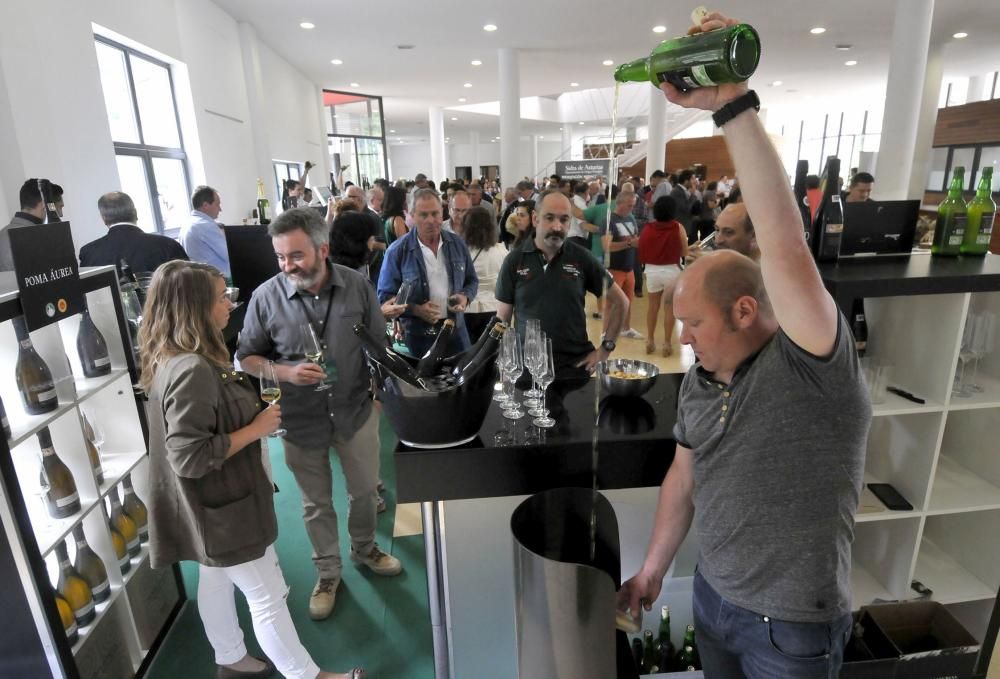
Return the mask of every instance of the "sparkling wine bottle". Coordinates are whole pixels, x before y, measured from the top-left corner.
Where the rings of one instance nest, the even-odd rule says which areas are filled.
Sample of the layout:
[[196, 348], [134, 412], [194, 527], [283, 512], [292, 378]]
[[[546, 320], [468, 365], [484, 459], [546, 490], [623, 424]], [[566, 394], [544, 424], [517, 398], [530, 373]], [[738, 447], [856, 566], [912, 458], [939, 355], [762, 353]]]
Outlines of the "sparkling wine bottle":
[[104, 337], [93, 321], [85, 301], [76, 341], [77, 349], [84, 374], [88, 379], [109, 374], [111, 370], [111, 362], [106, 341]]
[[840, 248], [844, 226], [844, 217], [840, 194], [838, 188], [838, 180], [840, 169], [840, 159], [835, 157], [830, 157], [827, 161], [826, 169], [824, 175], [823, 198], [813, 227], [810, 245], [816, 262], [824, 262], [835, 261], [839, 258]]
[[423, 357], [420, 360], [417, 367], [417, 373], [422, 377], [426, 377], [437, 374], [444, 360], [450, 341], [455, 329], [455, 322], [450, 319], [446, 319], [434, 342]]
[[23, 316], [17, 316], [12, 322], [19, 345], [18, 358], [15, 369], [16, 381], [26, 412], [33, 415], [51, 412], [58, 408], [58, 398], [52, 375], [48, 366], [34, 348]]
[[68, 641], [71, 646], [75, 644], [78, 638], [78, 628], [72, 607], [58, 592], [54, 590], [54, 594], [55, 600], [62, 624]]
[[85, 579], [75, 569], [70, 562], [65, 541], [56, 544], [56, 552], [60, 569], [60, 575], [57, 587], [58, 592], [71, 606], [77, 624], [82, 627], [87, 625], [94, 620], [96, 612], [94, 600], [91, 590]]
[[108, 524], [113, 546], [120, 570], [123, 575], [129, 572], [131, 568], [130, 557], [125, 539], [116, 527], [113, 521], [109, 520]]
[[460, 356], [452, 372], [458, 384], [463, 382], [479, 372], [484, 366], [490, 364], [495, 358], [499, 351], [500, 344], [507, 327], [502, 321], [496, 321], [488, 332], [484, 334], [477, 346], [476, 352], [463, 360], [467, 353]]
[[77, 524], [72, 531], [76, 544], [77, 552], [74, 566], [76, 571], [87, 583], [90, 588], [95, 602], [99, 603], [107, 600], [110, 595], [110, 584], [104, 563], [91, 548], [86, 540], [82, 524]]
[[141, 550], [141, 544], [137, 526], [135, 521], [123, 510], [118, 494], [117, 488], [113, 488], [108, 494], [111, 505], [111, 521], [124, 539], [130, 557], [137, 557]]
[[71, 516], [80, 510], [81, 506], [76, 484], [70, 470], [56, 454], [48, 427], [44, 427], [36, 434], [42, 454], [42, 462], [44, 473], [48, 480], [49, 487], [46, 498], [49, 514], [55, 518], [63, 518]]
[[9, 441], [12, 437], [12, 433], [9, 422], [2, 400], [0, 398], [0, 428], [2, 428], [2, 432], [5, 441]]
[[424, 387], [424, 382], [411, 365], [395, 352], [385, 346], [385, 341], [376, 338], [369, 331], [367, 327], [362, 324], [354, 324], [353, 330], [360, 340], [365, 350], [372, 359], [380, 364], [398, 378], [418, 387]]
[[130, 475], [126, 475], [123, 480], [124, 493], [123, 508], [125, 512], [136, 524], [141, 543], [148, 542], [148, 512], [145, 505], [135, 492], [131, 480]]

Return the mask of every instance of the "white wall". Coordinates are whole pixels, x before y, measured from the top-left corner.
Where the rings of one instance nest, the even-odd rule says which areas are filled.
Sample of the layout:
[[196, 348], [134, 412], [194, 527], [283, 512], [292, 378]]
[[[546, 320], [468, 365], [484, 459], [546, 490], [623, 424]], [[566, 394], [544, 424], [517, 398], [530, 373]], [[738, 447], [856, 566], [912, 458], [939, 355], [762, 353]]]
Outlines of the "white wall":
[[[178, 91], [179, 106], [187, 105], [194, 127], [186, 136], [193, 183], [207, 182], [219, 190], [223, 200], [223, 220], [237, 224], [252, 208], [256, 198], [256, 178], [262, 174], [250, 120], [247, 88], [237, 22], [214, 3], [204, 0], [87, 1], [35, 0], [30, 3], [3, 3], [0, 7], [0, 90], [6, 95], [0, 102], [0, 206], [8, 216], [17, 206], [17, 190], [27, 176], [44, 176], [62, 185], [66, 191], [67, 215], [73, 225], [74, 241], [78, 247], [106, 233], [96, 212], [96, 200], [102, 193], [120, 188], [93, 41], [92, 22], [153, 51], [154, 56], [185, 65], [175, 73], [175, 88], [181, 89], [189, 81], [190, 99]], [[317, 86], [265, 45], [258, 43], [263, 89], [267, 92], [261, 124], [267, 127], [268, 146], [259, 157], [297, 161], [311, 160], [318, 165], [316, 181], [321, 181], [327, 166], [325, 131], [321, 125]]]

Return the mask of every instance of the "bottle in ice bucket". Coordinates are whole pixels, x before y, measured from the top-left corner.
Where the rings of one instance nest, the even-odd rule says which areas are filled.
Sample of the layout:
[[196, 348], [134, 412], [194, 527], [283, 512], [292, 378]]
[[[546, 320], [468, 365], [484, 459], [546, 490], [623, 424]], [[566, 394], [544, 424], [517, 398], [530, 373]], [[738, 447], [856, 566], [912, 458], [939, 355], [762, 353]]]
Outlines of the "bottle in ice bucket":
[[[681, 36], [663, 41], [653, 49], [649, 57], [639, 59], [623, 64], [616, 69], [614, 77], [617, 82], [637, 82], [648, 81], [657, 86], [664, 82], [669, 82], [682, 91], [726, 83], [735, 83], [747, 80], [757, 68], [760, 57], [760, 38], [755, 29], [747, 24], [738, 24], [707, 32]], [[699, 8], [691, 17], [699, 24], [703, 9]]]

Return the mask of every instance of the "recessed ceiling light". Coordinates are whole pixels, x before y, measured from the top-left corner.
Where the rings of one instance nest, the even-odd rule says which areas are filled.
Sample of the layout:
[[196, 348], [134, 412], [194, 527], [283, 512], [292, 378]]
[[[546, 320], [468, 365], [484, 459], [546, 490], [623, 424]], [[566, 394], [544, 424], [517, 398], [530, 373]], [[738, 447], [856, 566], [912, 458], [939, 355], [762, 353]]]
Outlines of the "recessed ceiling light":
[[958, 32], [954, 34], [953, 33], [953, 38], [958, 39], [962, 39], [968, 37], [968, 33], [966, 32]]
[[543, 135], [539, 135], [538, 139], [539, 138], [540, 139], [544, 139], [544, 136]]
[[450, 139], [451, 138], [447, 137], [445, 139], [446, 143], [448, 141], [450, 141]]
[[463, 84], [464, 89], [465, 88], [470, 88], [472, 87], [472, 83], [467, 82]]
[[582, 126], [582, 125], [586, 124], [582, 121], [581, 120], [578, 124]]
[[579, 83], [575, 82], [571, 82], [570, 85], [572, 87], [579, 87]]
[[842, 51], [847, 51], [851, 49], [853, 45], [847, 44], [837, 44], [836, 46], [835, 44], [835, 49]]
[[847, 60], [849, 61], [845, 61], [845, 66], [853, 66], [857, 65], [858, 62], [855, 60]]
[[343, 63], [344, 62], [340, 59], [332, 59], [331, 62], [331, 64], [336, 65], [342, 65]]
[[360, 84], [355, 82], [351, 82], [353, 83], [350, 83], [350, 86], [355, 88], [360, 87]]
[[392, 134], [394, 134], [396, 131], [393, 129], [392, 128], [389, 132]]
[[500, 134], [499, 136], [498, 134], [495, 138], [498, 140], [502, 139], [501, 138]]
[[810, 33], [816, 35], [818, 35], [826, 32], [826, 29], [823, 27], [815, 27], [811, 29], [810, 28]]
[[463, 103], [467, 101], [468, 100], [464, 97], [461, 97], [457, 100], [462, 103]]
[[471, 61], [471, 65], [475, 66], [479, 66], [482, 65], [482, 61], [477, 59]]
[[451, 117], [451, 121], [458, 121], [458, 118], [456, 117]]
[[561, 127], [558, 129], [561, 131], [564, 129]]
[[305, 21], [304, 21], [300, 23], [300, 27], [307, 30], [310, 30], [315, 28], [315, 24], [311, 22]]
[[776, 80], [772, 82], [771, 81], [770, 86], [774, 87], [779, 86], [783, 84], [783, 81], [779, 80]]
[[663, 33], [667, 30], [666, 26], [662, 25], [657, 25], [652, 28], [653, 33]]
[[496, 31], [498, 27], [496, 25], [492, 24], [487, 24], [483, 26], [483, 30], [488, 32], [492, 32]]
[[610, 66], [614, 64], [614, 61], [609, 59], [602, 61], [602, 65], [606, 66]]

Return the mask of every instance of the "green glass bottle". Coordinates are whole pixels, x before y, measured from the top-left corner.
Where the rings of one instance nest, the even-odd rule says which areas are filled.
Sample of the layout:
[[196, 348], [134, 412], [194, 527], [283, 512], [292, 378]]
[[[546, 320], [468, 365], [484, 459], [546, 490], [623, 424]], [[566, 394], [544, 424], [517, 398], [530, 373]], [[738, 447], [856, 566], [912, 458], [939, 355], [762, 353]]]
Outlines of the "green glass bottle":
[[981, 173], [981, 177], [975, 196], [966, 206], [968, 220], [965, 234], [960, 250], [962, 254], [982, 256], [987, 253], [991, 238], [996, 212], [996, 204], [991, 197], [993, 167], [983, 167]]
[[753, 27], [747, 24], [739, 24], [717, 30], [665, 40], [655, 47], [649, 57], [635, 60], [621, 65], [615, 70], [614, 77], [617, 82], [651, 82], [655, 87], [666, 81], [683, 91], [726, 83], [735, 83], [747, 80], [755, 71], [759, 62], [761, 50], [759, 35]]
[[682, 644], [684, 648], [684, 652], [689, 655], [688, 660], [681, 664], [685, 667], [692, 665], [697, 669], [701, 668], [700, 658], [695, 637], [695, 629], [693, 625], [687, 625], [684, 637]]
[[644, 675], [652, 672], [652, 668], [658, 661], [653, 641], [653, 634], [651, 630], [645, 630], [643, 634], [643, 647], [641, 671]]
[[962, 197], [962, 192], [964, 184], [964, 167], [958, 165], [954, 170], [953, 177], [946, 199], [939, 204], [935, 233], [931, 249], [932, 255], [943, 256], [954, 256], [959, 255], [967, 224], [967, 210]]
[[659, 627], [658, 639], [659, 653], [659, 664], [661, 671], [672, 671], [671, 665], [676, 655], [676, 649], [671, 639], [669, 606], [664, 605], [661, 609], [661, 619]]

